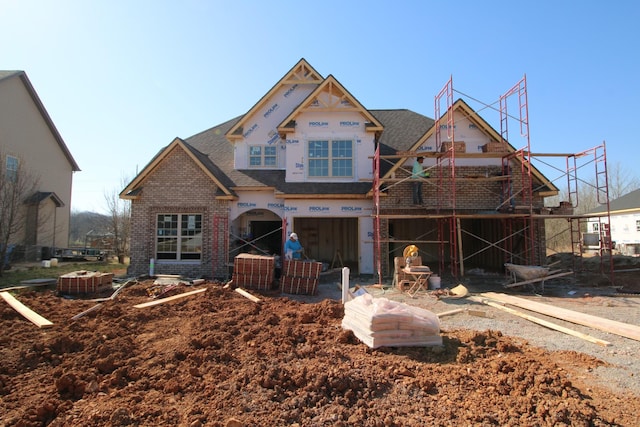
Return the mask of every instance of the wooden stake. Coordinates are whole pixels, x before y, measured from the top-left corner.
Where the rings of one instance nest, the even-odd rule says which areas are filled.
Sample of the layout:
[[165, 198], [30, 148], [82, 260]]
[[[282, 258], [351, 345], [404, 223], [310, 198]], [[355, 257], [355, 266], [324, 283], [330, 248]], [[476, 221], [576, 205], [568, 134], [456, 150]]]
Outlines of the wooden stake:
[[100, 303], [76, 315], [71, 318], [72, 320], [76, 320], [92, 312], [97, 310], [102, 307], [102, 306], [104, 304]]
[[0, 296], [13, 308], [24, 317], [39, 327], [47, 327], [53, 325], [53, 323], [33, 311], [24, 305], [9, 293], [7, 292], [0, 292]]
[[458, 309], [454, 309], [440, 313], [437, 314], [438, 317], [442, 317], [459, 313], [465, 311], [465, 309], [459, 308]]
[[248, 292], [240, 288], [236, 288], [235, 291], [236, 292], [245, 297], [256, 303], [259, 303], [261, 300]]
[[140, 304], [134, 305], [134, 308], [144, 308], [160, 304], [182, 298], [188, 296], [203, 292], [207, 290], [207, 288], [198, 289], [193, 291], [183, 293], [169, 297]]

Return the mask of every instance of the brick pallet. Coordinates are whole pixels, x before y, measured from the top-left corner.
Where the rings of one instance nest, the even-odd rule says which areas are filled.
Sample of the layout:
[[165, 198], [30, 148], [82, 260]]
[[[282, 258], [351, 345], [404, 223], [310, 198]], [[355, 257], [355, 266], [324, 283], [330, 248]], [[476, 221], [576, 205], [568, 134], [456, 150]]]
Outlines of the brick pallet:
[[65, 274], [58, 277], [57, 284], [57, 291], [63, 294], [86, 294], [97, 293], [111, 288], [114, 274], [112, 273], [90, 272], [82, 270]]
[[284, 260], [283, 262], [280, 283], [282, 292], [292, 294], [315, 295], [317, 292], [317, 287], [319, 280], [320, 273], [322, 269], [322, 263], [318, 262], [291, 260]]
[[275, 269], [275, 257], [271, 256], [266, 256], [247, 254], [240, 254], [234, 258], [234, 268], [232, 278], [234, 284], [238, 287], [242, 287], [247, 289], [262, 290], [271, 290], [274, 283]]

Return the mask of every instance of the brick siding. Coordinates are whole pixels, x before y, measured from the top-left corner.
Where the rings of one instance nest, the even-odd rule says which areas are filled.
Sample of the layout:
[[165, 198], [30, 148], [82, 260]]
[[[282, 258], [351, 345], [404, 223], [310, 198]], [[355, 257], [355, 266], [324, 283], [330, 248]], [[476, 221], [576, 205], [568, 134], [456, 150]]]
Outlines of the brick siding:
[[220, 201], [215, 199], [217, 188], [213, 182], [180, 147], [175, 147], [142, 183], [142, 191], [140, 197], [132, 202], [131, 261], [128, 274], [135, 276], [141, 276], [149, 273], [150, 260], [155, 257], [156, 218], [159, 213], [175, 214], [188, 213], [202, 214], [202, 259], [198, 261], [155, 261], [154, 274], [179, 274], [185, 277], [204, 278], [224, 277], [227, 270], [227, 254], [218, 252], [226, 246], [212, 240], [214, 235], [220, 235], [213, 229], [215, 217], [228, 220], [228, 201]]

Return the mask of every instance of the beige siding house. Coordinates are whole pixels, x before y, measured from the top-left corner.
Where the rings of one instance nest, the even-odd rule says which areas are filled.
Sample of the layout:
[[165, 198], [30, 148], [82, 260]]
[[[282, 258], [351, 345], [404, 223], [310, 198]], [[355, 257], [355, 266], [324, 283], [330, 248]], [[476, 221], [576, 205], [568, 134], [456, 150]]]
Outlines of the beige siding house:
[[34, 192], [25, 199], [23, 215], [25, 219], [24, 226], [10, 243], [17, 245], [24, 250], [24, 256], [31, 260], [47, 259], [55, 247], [67, 247], [68, 243], [73, 172], [80, 170], [24, 71], [0, 71], [0, 151], [3, 171], [10, 171], [18, 167], [25, 171], [37, 184]]

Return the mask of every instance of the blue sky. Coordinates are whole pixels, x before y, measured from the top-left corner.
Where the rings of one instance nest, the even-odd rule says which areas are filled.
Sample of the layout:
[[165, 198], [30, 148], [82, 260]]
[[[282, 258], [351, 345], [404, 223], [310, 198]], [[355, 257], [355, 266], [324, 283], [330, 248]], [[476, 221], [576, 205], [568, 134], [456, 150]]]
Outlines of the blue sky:
[[[160, 149], [177, 137], [186, 138], [246, 112], [302, 57], [324, 76], [333, 75], [368, 109], [406, 108], [434, 118], [434, 98], [452, 75], [455, 98], [461, 97], [477, 110], [494, 103], [527, 74], [530, 143], [533, 153], [578, 153], [606, 142], [609, 169], [616, 165], [636, 176], [640, 151], [635, 126], [640, 95], [640, 3], [636, 1], [467, 1], [325, 1], [321, 2], [271, 1], [57, 0], [0, 0], [0, 70], [25, 70], [82, 171], [74, 175], [72, 210], [105, 211], [104, 192], [121, 191], [123, 178], [132, 178]], [[480, 114], [499, 130], [499, 115], [487, 107]], [[510, 137], [518, 132], [510, 124]], [[523, 146], [511, 137], [514, 146]]]

